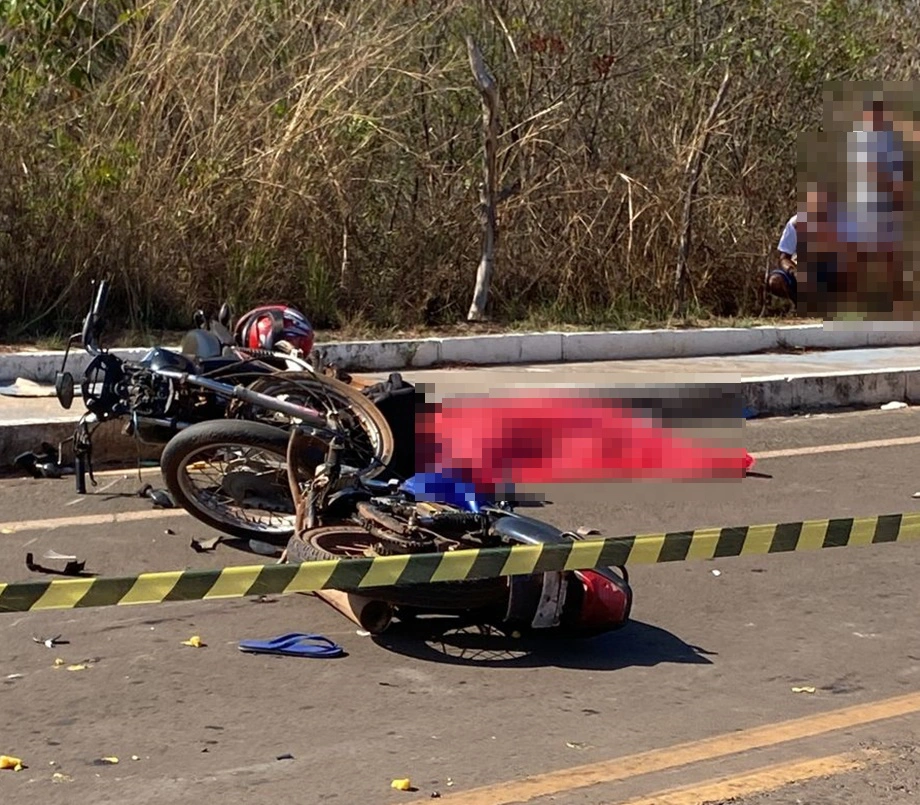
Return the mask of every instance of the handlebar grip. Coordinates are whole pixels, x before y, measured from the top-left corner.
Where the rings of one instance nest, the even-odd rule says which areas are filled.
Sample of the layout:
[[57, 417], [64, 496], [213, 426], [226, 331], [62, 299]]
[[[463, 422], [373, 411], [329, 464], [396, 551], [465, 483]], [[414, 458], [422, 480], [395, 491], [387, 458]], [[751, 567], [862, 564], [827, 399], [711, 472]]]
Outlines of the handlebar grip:
[[81, 455], [77, 455], [75, 458], [75, 472], [76, 494], [86, 494], [86, 463], [85, 458]]

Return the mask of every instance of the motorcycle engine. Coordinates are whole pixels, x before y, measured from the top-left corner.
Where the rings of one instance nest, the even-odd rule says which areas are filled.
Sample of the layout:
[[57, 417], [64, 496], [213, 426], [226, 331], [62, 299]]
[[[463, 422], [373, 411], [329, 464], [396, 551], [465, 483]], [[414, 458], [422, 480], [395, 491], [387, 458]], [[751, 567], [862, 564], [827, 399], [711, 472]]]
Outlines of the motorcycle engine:
[[125, 379], [123, 385], [125, 395], [130, 411], [142, 417], [164, 418], [171, 414], [175, 398], [173, 391], [173, 382], [169, 379], [143, 368], [131, 369], [126, 368]]

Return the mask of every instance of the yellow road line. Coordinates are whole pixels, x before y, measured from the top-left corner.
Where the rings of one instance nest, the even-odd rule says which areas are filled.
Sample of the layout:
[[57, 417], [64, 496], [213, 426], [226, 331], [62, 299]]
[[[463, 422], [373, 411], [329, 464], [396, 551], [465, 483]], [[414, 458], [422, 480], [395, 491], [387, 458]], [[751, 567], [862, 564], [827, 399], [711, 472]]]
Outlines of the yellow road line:
[[920, 444], [920, 436], [910, 436], [850, 443], [842, 443], [783, 449], [755, 453], [754, 457], [759, 460], [764, 459], [792, 457], [830, 453], [913, 445]]
[[868, 764], [872, 753], [865, 752], [857, 754], [843, 754], [801, 761], [766, 766], [744, 774], [711, 779], [701, 783], [660, 791], [649, 796], [630, 800], [621, 805], [702, 805], [714, 802], [732, 801], [737, 798], [775, 791], [792, 784], [864, 769]]
[[79, 516], [18, 521], [0, 522], [0, 534], [7, 534], [38, 530], [49, 530], [55, 528], [112, 524], [148, 520], [187, 515], [184, 509], [155, 509], [115, 513], [96, 514]]
[[[443, 801], [467, 805], [512, 805], [592, 786], [625, 780], [641, 775], [662, 771], [809, 738], [920, 712], [920, 691], [910, 694], [808, 716], [802, 718], [724, 734], [705, 739], [551, 772], [443, 796]], [[419, 805], [429, 800], [417, 800], [408, 805]]]

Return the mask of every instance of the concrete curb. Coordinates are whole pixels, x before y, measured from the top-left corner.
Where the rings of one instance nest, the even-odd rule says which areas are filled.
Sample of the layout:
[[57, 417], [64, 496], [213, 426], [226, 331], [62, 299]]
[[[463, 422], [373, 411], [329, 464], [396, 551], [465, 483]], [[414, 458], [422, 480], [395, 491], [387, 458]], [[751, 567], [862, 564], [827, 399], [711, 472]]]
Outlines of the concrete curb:
[[[892, 401], [920, 404], [920, 367], [839, 374], [834, 373], [793, 376], [768, 376], [725, 385], [726, 390], [739, 390], [745, 408], [757, 415], [780, 415], [858, 407], [876, 407]], [[0, 469], [9, 469], [17, 454], [38, 449], [43, 441], [56, 444], [72, 435], [77, 418], [57, 417], [45, 420], [32, 419], [0, 423]], [[122, 422], [109, 422], [99, 427], [94, 436], [94, 460], [99, 463], [114, 462], [134, 463], [139, 455], [135, 441], [121, 433]], [[142, 445], [141, 459], [158, 459], [161, 447]]]
[[[350, 371], [377, 371], [430, 368], [446, 364], [491, 365], [581, 362], [608, 360], [659, 359], [747, 354], [792, 349], [844, 349], [874, 347], [912, 346], [920, 344], [920, 327], [909, 323], [892, 323], [883, 330], [871, 323], [825, 324], [750, 328], [716, 328], [692, 330], [641, 330], [629, 331], [514, 333], [474, 336], [376, 341], [328, 342], [317, 344], [315, 351], [320, 358]], [[45, 384], [53, 383], [56, 371], [60, 368], [63, 352], [46, 351], [0, 354], [0, 381], [9, 382], [22, 378]], [[68, 358], [68, 368], [77, 378], [84, 371], [91, 358], [78, 349]], [[146, 353], [147, 348], [113, 349], [118, 356], [138, 360]]]

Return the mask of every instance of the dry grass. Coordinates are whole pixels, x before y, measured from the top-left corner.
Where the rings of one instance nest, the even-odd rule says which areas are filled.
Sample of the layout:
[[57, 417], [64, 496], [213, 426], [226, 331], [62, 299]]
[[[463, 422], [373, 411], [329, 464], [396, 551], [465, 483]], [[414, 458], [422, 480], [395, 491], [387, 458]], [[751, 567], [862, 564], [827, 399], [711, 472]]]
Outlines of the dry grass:
[[59, 0], [15, 6], [0, 0], [0, 336], [11, 338], [68, 331], [87, 307], [91, 277], [113, 276], [115, 324], [136, 330], [182, 328], [195, 308], [228, 299], [238, 308], [281, 297], [301, 306], [320, 327], [359, 333], [446, 325], [461, 319], [468, 306], [478, 254], [475, 184], [479, 177], [478, 99], [465, 58], [463, 34], [475, 34], [501, 87], [504, 132], [499, 160], [505, 184], [520, 181], [522, 190], [503, 208], [493, 316], [504, 323], [626, 326], [665, 320], [670, 309], [684, 166], [727, 63], [736, 76], [723, 113], [715, 123], [695, 214], [691, 267], [696, 316], [733, 317], [758, 313], [757, 282], [794, 201], [796, 135], [819, 120], [823, 79], [910, 75], [917, 22], [888, 2], [849, 7], [843, 0], [746, 0], [701, 4], [652, 0], [383, 0], [371, 4], [330, 0]]

